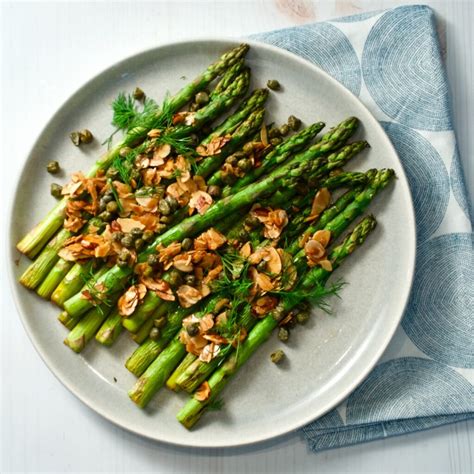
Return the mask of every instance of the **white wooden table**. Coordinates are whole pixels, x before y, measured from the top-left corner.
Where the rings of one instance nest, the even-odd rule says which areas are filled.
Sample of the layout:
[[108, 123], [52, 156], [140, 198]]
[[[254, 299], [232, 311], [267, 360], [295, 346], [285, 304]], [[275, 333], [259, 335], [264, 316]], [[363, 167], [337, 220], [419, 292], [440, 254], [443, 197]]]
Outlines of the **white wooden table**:
[[[16, 314], [5, 272], [1, 272], [0, 356], [1, 360], [0, 472], [18, 471], [101, 472], [257, 472], [274, 473], [305, 472], [421, 472], [472, 473], [472, 424], [462, 423], [426, 432], [318, 454], [311, 454], [297, 434], [250, 449], [209, 451], [185, 450], [146, 441], [114, 426], [85, 407], [58, 382], [35, 353]], [[68, 96], [93, 75], [122, 58], [160, 43], [191, 36], [239, 36], [374, 9], [387, 8], [401, 3], [391, 0], [316, 1], [302, 0], [251, 1], [94, 3], [73, 2], [41, 3], [1, 2], [1, 12], [2, 122], [2, 202], [4, 209], [13, 192], [14, 180], [33, 141], [48, 119]], [[442, 38], [447, 40], [447, 66], [452, 91], [455, 120], [467, 181], [474, 196], [473, 124], [473, 35], [474, 7], [470, 0], [427, 1], [438, 13]], [[5, 230], [4, 213], [0, 213], [0, 228]], [[3, 248], [6, 232], [2, 232]]]

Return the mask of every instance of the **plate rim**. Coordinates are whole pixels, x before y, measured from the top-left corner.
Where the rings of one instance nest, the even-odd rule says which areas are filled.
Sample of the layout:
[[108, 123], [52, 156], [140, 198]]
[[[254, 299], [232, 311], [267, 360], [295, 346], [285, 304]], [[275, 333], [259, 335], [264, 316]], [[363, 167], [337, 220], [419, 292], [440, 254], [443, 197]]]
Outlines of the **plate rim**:
[[[44, 363], [60, 383], [89, 408], [116, 426], [141, 437], [175, 447], [204, 449], [239, 448], [260, 444], [271, 440], [275, 441], [322, 417], [337, 406], [345, 399], [364, 381], [380, 359], [393, 337], [400, 323], [409, 301], [414, 279], [416, 256], [416, 223], [413, 199], [404, 167], [394, 146], [379, 121], [359, 98], [336, 79], [319, 67], [298, 55], [279, 47], [250, 38], [218, 36], [211, 37], [189, 37], [175, 41], [163, 42], [156, 46], [139, 50], [103, 68], [69, 95], [48, 119], [37, 135], [16, 174], [14, 190], [9, 199], [7, 219], [7, 227], [9, 234], [6, 240], [8, 261], [8, 277], [14, 302], [22, 324], [34, 348]], [[409, 268], [409, 278], [404, 294], [403, 303], [399, 303], [400, 313], [397, 318], [393, 318], [391, 325], [370, 361], [355, 379], [336, 397], [315, 415], [309, 415], [299, 418], [297, 422], [287, 424], [285, 429], [262, 435], [256, 435], [240, 442], [225, 442], [209, 444], [196, 432], [195, 443], [171, 441], [160, 436], [151, 436], [127, 425], [119, 416], [113, 416], [112, 409], [108, 412], [96, 406], [87, 394], [81, 393], [79, 386], [61, 378], [60, 370], [54, 366], [54, 360], [36, 339], [21, 306], [18, 283], [14, 274], [14, 261], [18, 256], [12, 230], [14, 217], [13, 213], [17, 196], [19, 192], [18, 185], [25, 171], [26, 165], [41, 139], [44, 132], [75, 98], [79, 94], [101, 76], [138, 56], [148, 54], [169, 48], [199, 43], [204, 47], [210, 44], [226, 46], [230, 43], [238, 44], [244, 42], [252, 48], [268, 50], [289, 58], [323, 76], [344, 94], [349, 94], [365, 111], [374, 121], [378, 135], [383, 136], [384, 140], [400, 164], [400, 169], [397, 173], [397, 185], [402, 185], [407, 196], [409, 205], [407, 211], [409, 219], [406, 229], [411, 233], [411, 245], [408, 252]]]

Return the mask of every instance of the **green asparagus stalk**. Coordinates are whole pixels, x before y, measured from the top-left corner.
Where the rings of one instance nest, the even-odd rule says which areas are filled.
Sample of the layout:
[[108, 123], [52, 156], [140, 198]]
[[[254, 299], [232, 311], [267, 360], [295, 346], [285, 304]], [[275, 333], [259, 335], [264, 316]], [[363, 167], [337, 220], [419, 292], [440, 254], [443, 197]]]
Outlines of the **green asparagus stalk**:
[[[256, 324], [246, 339], [240, 346], [238, 352], [234, 352], [224, 364], [214, 372], [208, 381], [212, 393], [206, 401], [199, 401], [194, 398], [190, 399], [178, 414], [177, 418], [186, 428], [191, 429], [201, 417], [209, 404], [216, 400], [231, 378], [268, 338], [278, 324], [278, 320], [270, 314]], [[362, 220], [342, 243], [331, 252], [330, 257], [334, 269], [340, 266], [346, 258], [362, 245], [369, 234], [375, 228], [376, 220], [370, 216]], [[323, 286], [331, 274], [319, 266], [309, 271], [303, 282], [302, 287], [309, 290], [317, 286]], [[287, 304], [286, 310], [290, 310], [295, 303]]]
[[74, 264], [61, 258], [59, 259], [39, 286], [36, 291], [38, 295], [42, 298], [47, 300], [50, 299], [54, 291], [59, 284], [67, 274]]
[[[185, 104], [191, 100], [196, 93], [204, 89], [218, 76], [242, 58], [249, 49], [249, 45], [243, 44], [222, 55], [219, 60], [209, 66], [204, 72], [183, 88], [173, 97], [169, 100], [168, 111], [174, 113], [181, 109]], [[30, 231], [23, 238], [17, 245], [17, 249], [29, 257], [34, 258], [62, 225], [67, 199], [63, 198], [48, 214], [44, 219]], [[147, 132], [159, 122], [160, 111], [151, 123], [145, 123], [129, 132], [119, 144], [105, 154], [92, 168], [88, 174], [89, 178], [95, 176], [99, 170], [106, 170], [118, 156], [121, 148], [129, 145], [131, 141], [145, 136]]]
[[107, 317], [111, 310], [111, 306], [104, 303], [89, 310], [79, 322], [75, 326], [65, 339], [64, 344], [77, 353], [80, 353], [85, 347], [88, 342], [92, 339], [102, 323]]
[[[310, 141], [323, 129], [325, 124], [322, 122], [317, 122], [297, 133], [275, 147], [264, 159], [260, 167], [254, 169], [248, 173], [245, 177], [237, 181], [235, 189], [233, 185], [225, 188], [223, 195], [225, 196], [232, 192], [240, 190], [246, 185], [255, 181], [261, 176], [280, 163], [282, 163], [292, 155], [307, 146]], [[222, 174], [220, 170], [214, 173], [208, 181], [207, 185], [222, 185]], [[244, 185], [241, 184], [245, 178], [247, 178]]]
[[140, 345], [145, 341], [146, 341], [150, 334], [150, 332], [153, 327], [153, 317], [144, 322], [140, 329], [135, 333], [131, 333], [131, 337], [133, 341]]
[[210, 143], [213, 138], [220, 137], [230, 133], [233, 133], [238, 126], [249, 116], [251, 112], [264, 106], [268, 96], [268, 89], [256, 89], [239, 107], [235, 113], [231, 115], [220, 125], [215, 128], [201, 143], [203, 145]]
[[[81, 319], [84, 315], [73, 316], [69, 315], [66, 311], [62, 311], [58, 317], [58, 320], [66, 327], [71, 330], [72, 330]], [[81, 293], [87, 290], [93, 289], [93, 285], [89, 280], [88, 282], [88, 277], [83, 277], [82, 282], [82, 286], [80, 290]], [[93, 274], [94, 280], [98, 278], [106, 272], [107, 268], [103, 266]]]
[[181, 387], [178, 385], [178, 380], [181, 374], [185, 372], [188, 367], [198, 358], [193, 353], [187, 353], [184, 358], [175, 370], [171, 375], [166, 382], [166, 386], [171, 390], [175, 391], [179, 391]]
[[[337, 125], [328, 132], [316, 143], [308, 150], [314, 159], [338, 148], [343, 144], [354, 134], [357, 129], [358, 123], [357, 119], [352, 117]], [[222, 194], [224, 197], [243, 189], [273, 168], [287, 159], [290, 154], [283, 153], [283, 154], [271, 152], [266, 158], [261, 166], [252, 170], [231, 186], [226, 186], [223, 190]], [[298, 134], [291, 138], [296, 137], [301, 134]]]
[[108, 316], [96, 334], [95, 339], [100, 343], [106, 346], [111, 346], [117, 339], [121, 333], [123, 328], [121, 322], [122, 318], [117, 309], [114, 309]]
[[93, 261], [91, 260], [82, 264], [76, 262], [56, 288], [51, 296], [51, 300], [59, 306], [63, 307], [65, 301], [80, 291], [84, 284], [84, 280], [93, 268]]
[[[279, 188], [290, 185], [297, 180], [312, 174], [313, 170], [321, 167], [321, 161], [313, 159], [315, 155], [319, 157], [320, 149], [311, 149], [299, 154], [289, 161], [276, 169], [266, 177], [234, 194], [217, 202], [210, 207], [204, 215], [196, 215], [189, 217], [156, 238], [154, 242], [139, 257], [139, 261], [144, 261], [150, 253], [154, 253], [157, 245], [161, 244], [166, 245], [172, 242], [194, 235], [208, 227], [223, 217], [240, 209], [254, 202], [266, 194], [270, 194]], [[131, 272], [131, 268], [122, 268], [115, 266], [105, 275], [98, 280], [104, 294], [122, 289]], [[67, 301], [64, 306], [67, 312], [72, 315], [82, 314], [91, 307], [91, 303], [79, 295], [75, 295]], [[334, 141], [339, 143], [342, 136], [352, 132], [359, 122], [354, 118], [346, 124], [344, 131], [339, 127], [334, 130]], [[335, 160], [327, 166], [331, 169], [338, 168], [342, 165]], [[332, 139], [327, 135], [327, 147], [331, 146]]]

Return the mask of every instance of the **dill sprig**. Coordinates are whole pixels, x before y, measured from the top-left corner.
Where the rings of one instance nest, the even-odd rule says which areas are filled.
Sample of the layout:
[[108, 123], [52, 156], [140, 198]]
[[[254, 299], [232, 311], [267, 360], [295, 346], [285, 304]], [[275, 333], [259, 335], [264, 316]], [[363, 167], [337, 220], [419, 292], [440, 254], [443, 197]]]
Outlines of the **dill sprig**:
[[108, 178], [107, 182], [109, 185], [115, 200], [116, 201], [119, 212], [119, 213], [123, 213], [124, 210], [122, 205], [121, 202], [120, 198], [114, 185], [112, 179]]
[[83, 273], [81, 271], [80, 275], [84, 283], [84, 285], [92, 298], [99, 312], [103, 315], [103, 310], [100, 305], [103, 304], [108, 307], [112, 307], [112, 302], [110, 298], [104, 297], [103, 293], [99, 291], [96, 287], [98, 282], [91, 267], [87, 272]]
[[345, 286], [345, 282], [339, 281], [327, 287], [322, 284], [318, 284], [314, 287], [310, 289], [304, 289], [297, 287], [294, 289], [286, 291], [275, 291], [270, 293], [277, 296], [288, 305], [293, 306], [305, 301], [306, 301], [319, 308], [328, 314], [331, 314], [331, 308], [327, 299], [333, 296], [340, 297], [340, 291]]

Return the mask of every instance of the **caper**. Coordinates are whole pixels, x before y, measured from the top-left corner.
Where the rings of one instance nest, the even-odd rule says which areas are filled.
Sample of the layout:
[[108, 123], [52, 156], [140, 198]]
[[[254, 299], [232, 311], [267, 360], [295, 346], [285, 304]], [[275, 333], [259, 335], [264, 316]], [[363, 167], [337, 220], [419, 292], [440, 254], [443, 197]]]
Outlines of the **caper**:
[[85, 129], [80, 132], [80, 143], [88, 144], [88, 143], [92, 142], [93, 138], [93, 136], [89, 129]]
[[180, 272], [178, 270], [174, 269], [172, 269], [169, 274], [168, 281], [171, 286], [179, 286], [182, 280], [182, 276]]
[[189, 134], [189, 145], [192, 146], [196, 146], [199, 144], [200, 138], [199, 140], [199, 135], [195, 134], [191, 134], [190, 136]]
[[272, 362], [276, 364], [278, 364], [284, 359], [285, 355], [283, 351], [282, 350], [278, 350], [274, 352], [273, 352], [270, 357]]
[[106, 210], [111, 213], [116, 213], [118, 210], [118, 206], [117, 202], [113, 201], [109, 202], [108, 202], [106, 206]]
[[279, 129], [282, 136], [286, 136], [289, 132], [289, 126], [286, 124], [284, 124], [280, 126], [280, 129]]
[[154, 327], [153, 327], [150, 332], [149, 335], [150, 339], [154, 341], [156, 341], [159, 339], [160, 335], [160, 331], [158, 328]]
[[161, 214], [165, 216], [170, 214], [171, 210], [170, 206], [167, 200], [165, 199], [161, 199], [159, 202], [158, 208]]
[[246, 241], [248, 238], [248, 232], [244, 229], [240, 229], [237, 236], [237, 239], [242, 242]]
[[104, 222], [108, 222], [112, 220], [113, 219], [113, 215], [109, 212], [105, 210], [106, 211], [101, 212], [98, 217], [102, 219]]
[[60, 171], [60, 167], [58, 162], [56, 161], [50, 161], [47, 165], [47, 171], [51, 174], [56, 174]]
[[133, 93], [133, 98], [136, 100], [140, 101], [144, 99], [145, 98], [145, 94], [143, 90], [141, 88], [137, 87], [136, 87]]
[[300, 127], [302, 122], [301, 121], [301, 120], [293, 115], [290, 115], [288, 118], [288, 125], [293, 131], [297, 131]]
[[106, 204], [114, 200], [114, 196], [112, 192], [104, 194], [101, 198], [101, 200], [103, 200]]
[[189, 336], [192, 337], [198, 335], [199, 331], [199, 323], [195, 322], [196, 323], [188, 324], [190, 325], [186, 326], [186, 330]]
[[225, 162], [231, 165], [231, 166], [235, 166], [237, 163], [238, 162], [238, 158], [233, 154], [226, 158]]
[[130, 251], [128, 249], [124, 248], [120, 251], [118, 258], [125, 261], [129, 259], [130, 255]]
[[247, 155], [253, 152], [254, 148], [254, 146], [253, 142], [248, 142], [244, 144], [243, 148], [243, 152]]
[[125, 146], [126, 147], [122, 147], [119, 152], [119, 155], [124, 158], [128, 156], [132, 151], [132, 148]]
[[146, 277], [152, 277], [154, 272], [153, 273], [153, 268], [151, 266], [147, 265], [142, 271], [143, 275]]
[[177, 199], [171, 196], [168, 196], [164, 199], [167, 201], [170, 208], [171, 213], [175, 212], [179, 205]]
[[140, 250], [145, 246], [145, 241], [141, 238], [137, 238], [134, 243], [135, 249], [139, 251]]
[[216, 198], [220, 197], [221, 193], [221, 188], [217, 185], [210, 185], [207, 190], [208, 193], [211, 197]]
[[278, 138], [281, 136], [279, 128], [275, 128], [277, 127], [270, 129], [268, 132], [268, 136], [271, 140], [273, 138]]
[[276, 146], [280, 144], [282, 141], [282, 139], [280, 138], [273, 138], [270, 140], [270, 144], [273, 146]]
[[275, 90], [280, 90], [281, 86], [279, 82], [277, 80], [273, 79], [267, 81], [267, 87], [272, 90], [277, 91]]
[[117, 242], [121, 241], [124, 236], [124, 233], [120, 231], [114, 231], [112, 235], [113, 240]]
[[75, 146], [79, 146], [81, 143], [81, 136], [79, 132], [73, 131], [75, 132], [71, 132], [70, 135], [69, 135], [72, 142]]
[[172, 222], [172, 217], [167, 215], [162, 215], [160, 218], [160, 222], [164, 224], [170, 224], [168, 223]]
[[184, 280], [186, 285], [194, 286], [196, 283], [196, 279], [194, 275], [192, 274], [187, 274], [186, 276], [185, 274]]
[[261, 272], [265, 272], [267, 268], [267, 262], [265, 260], [261, 260], [258, 264], [257, 266], [257, 270]]
[[204, 91], [199, 91], [195, 96], [195, 102], [200, 106], [202, 106], [208, 103], [209, 101], [209, 97], [208, 93]]
[[58, 199], [62, 197], [62, 186], [56, 183], [52, 183], [50, 189], [50, 191], [51, 195]]
[[310, 313], [308, 311], [304, 310], [305, 311], [301, 311], [296, 314], [296, 319], [297, 323], [302, 324], [302, 325], [306, 324], [310, 317]]
[[167, 321], [167, 318], [164, 316], [162, 316], [158, 318], [153, 320], [153, 323], [154, 327], [161, 328], [165, 326]]
[[193, 245], [193, 240], [190, 238], [186, 238], [181, 242], [181, 246], [183, 250], [187, 251], [191, 249]]
[[226, 173], [222, 175], [222, 180], [226, 185], [230, 185], [234, 184], [237, 178], [237, 177], [230, 173]]
[[280, 327], [278, 333], [278, 338], [283, 342], [287, 342], [289, 338], [290, 333], [289, 332], [285, 327]]
[[119, 259], [117, 260], [117, 264], [120, 268], [124, 268], [128, 266], [128, 260], [123, 260]]
[[252, 168], [252, 164], [250, 160], [248, 159], [242, 159], [238, 161], [237, 166], [244, 172], [249, 170]]
[[130, 170], [130, 178], [135, 180], [139, 180], [141, 178], [140, 171], [138, 169], [134, 168]]
[[134, 240], [132, 236], [128, 234], [121, 239], [121, 245], [127, 248], [132, 248], [134, 245]]
[[139, 227], [135, 227], [131, 229], [130, 234], [135, 238], [141, 237], [143, 233], [143, 232]]
[[258, 218], [254, 215], [250, 215], [246, 217], [244, 222], [246, 226], [247, 226], [253, 229], [254, 228], [258, 227], [260, 224], [260, 222]]
[[149, 256], [148, 254], [147, 261], [148, 265], [152, 266], [153, 267], [159, 264], [159, 258], [157, 254], [150, 254]]
[[106, 173], [107, 178], [109, 178], [113, 180], [116, 180], [120, 178], [120, 174], [118, 170], [116, 168], [112, 167], [109, 167]]
[[150, 230], [147, 230], [143, 232], [142, 239], [147, 243], [152, 241], [154, 237], [154, 232]]

